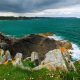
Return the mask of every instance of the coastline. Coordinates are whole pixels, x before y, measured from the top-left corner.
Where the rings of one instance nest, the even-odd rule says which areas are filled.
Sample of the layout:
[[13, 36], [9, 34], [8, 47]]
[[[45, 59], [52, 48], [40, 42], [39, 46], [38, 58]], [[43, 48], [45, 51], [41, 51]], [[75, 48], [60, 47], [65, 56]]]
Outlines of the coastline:
[[[4, 40], [2, 41], [7, 42], [8, 46], [10, 47], [14, 44], [16, 45], [17, 43], [20, 44], [18, 43], [20, 41], [20, 42], [22, 44], [22, 43], [25, 44], [25, 43], [23, 43], [23, 42], [29, 38], [30, 35], [32, 37], [33, 36], [33, 39], [35, 36], [42, 36], [42, 37], [46, 37], [52, 40], [56, 40], [56, 41], [62, 41], [64, 42], [69, 40], [64, 40], [64, 38], [60, 36], [58, 36], [52, 33], [29, 34], [20, 38], [17, 38], [17, 37], [12, 37], [8, 35], [8, 36], [3, 33], [0, 33], [0, 36], [1, 36], [0, 39], [1, 39], [1, 37], [4, 37]], [[80, 55], [79, 52], [80, 52], [79, 47], [74, 43], [73, 42], [70, 42], [72, 46], [73, 49], [72, 51], [73, 54], [71, 55], [72, 56], [73, 60], [77, 60], [80, 59]], [[15, 52], [15, 54], [13, 54], [12, 50], [10, 50], [12, 53], [13, 56], [17, 53]], [[8, 40], [6, 41], [6, 40]], [[21, 42], [21, 41], [23, 41]], [[4, 40], [5, 40], [5, 41]], [[35, 42], [36, 42], [36, 41]], [[19, 48], [19, 47], [18, 47]], [[10, 48], [9, 49], [10, 49]], [[14, 51], [14, 50], [13, 50]], [[22, 51], [21, 52], [22, 52]]]
[[[12, 61], [4, 62], [1, 63], [3, 67], [5, 67], [5, 70], [8, 65], [12, 67], [10, 68], [13, 69], [15, 67], [17, 69], [19, 68], [21, 70], [21, 74], [22, 74], [22, 70], [26, 71], [30, 71], [32, 74], [37, 71], [38, 73], [40, 70], [42, 74], [42, 70], [44, 73], [44, 69], [50, 72], [54, 72], [59, 71], [59, 72], [63, 71], [67, 73], [73, 71], [74, 73], [76, 72], [76, 68], [74, 64], [75, 64], [77, 60], [73, 61], [71, 59], [71, 55], [70, 57], [71, 51], [74, 51], [72, 44], [72, 43], [66, 40], [63, 40], [60, 36], [56, 36], [56, 35], [48, 32], [48, 33], [32, 34], [29, 35], [23, 38], [16, 39], [16, 40], [12, 38], [8, 38], [7, 36], [4, 36], [0, 34], [0, 41], [2, 38], [2, 47], [1, 49], [0, 47], [1, 53], [5, 52], [4, 54], [4, 58], [6, 54], [8, 54], [7, 59]], [[27, 63], [32, 64], [29, 66], [27, 65], [27, 66], [23, 64], [27, 64], [29, 64]], [[32, 59], [28, 60], [24, 60], [30, 57]], [[36, 59], [36, 58], [38, 59], [38, 65], [37, 62], [35, 61]], [[8, 72], [10, 70], [9, 68]], [[71, 50], [70, 52], [68, 51]], [[33, 66], [32, 68], [31, 65]], [[0, 46], [1, 47], [1, 43]], [[36, 56], [38, 57], [34, 57]], [[35, 62], [35, 66], [34, 64]], [[5, 66], [4, 65], [6, 65], [6, 67]], [[4, 44], [5, 43], [7, 44]]]
[[[72, 51], [73, 54], [71, 55], [74, 61], [76, 61], [80, 59], [80, 48], [76, 43], [72, 42], [71, 42], [73, 50]], [[67, 41], [69, 40], [65, 40], [62, 36], [52, 35], [54, 36], [50, 36], [48, 37], [56, 40]]]
[[17, 16], [0, 16], [0, 20], [26, 20], [39, 19], [53, 19], [51, 18], [56, 19], [61, 19], [59, 18], [66, 19], [80, 19], [76, 17], [32, 17], [20, 16], [15, 17]]

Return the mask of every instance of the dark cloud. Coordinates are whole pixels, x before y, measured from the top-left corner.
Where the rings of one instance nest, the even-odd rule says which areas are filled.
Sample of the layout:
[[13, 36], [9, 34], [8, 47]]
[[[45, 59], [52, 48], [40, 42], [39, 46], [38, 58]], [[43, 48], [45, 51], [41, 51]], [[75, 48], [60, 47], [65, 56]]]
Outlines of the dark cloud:
[[0, 12], [4, 12], [2, 11], [7, 12], [18, 12], [16, 13], [23, 12], [31, 12], [40, 10], [52, 8], [52, 9], [55, 8], [59, 8], [72, 5], [76, 5], [80, 3], [80, 0], [0, 0]]

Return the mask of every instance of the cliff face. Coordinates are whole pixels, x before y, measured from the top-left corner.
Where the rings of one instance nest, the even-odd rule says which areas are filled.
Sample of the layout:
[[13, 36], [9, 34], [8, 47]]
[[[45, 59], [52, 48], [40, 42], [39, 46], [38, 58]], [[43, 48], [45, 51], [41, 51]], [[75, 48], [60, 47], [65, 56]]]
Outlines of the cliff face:
[[[42, 34], [40, 35], [41, 34], [37, 35], [39, 34], [33, 34], [28, 36], [24, 38], [18, 39], [14, 39], [14, 40], [4, 36], [1, 34], [0, 35], [0, 43], [5, 43], [7, 44], [1, 45], [0, 46], [2, 48], [4, 48], [10, 50], [12, 57], [14, 57], [17, 52], [19, 52], [23, 54], [23, 58], [25, 58], [31, 56], [31, 53], [34, 52], [38, 52], [39, 54], [40, 59], [43, 60], [45, 56], [46, 53], [51, 50], [55, 49], [59, 49], [61, 47], [65, 47], [67, 49], [71, 49], [72, 47], [71, 43], [69, 42], [56, 41], [56, 40], [48, 38], [49, 37], [42, 36]], [[3, 46], [5, 45], [5, 47]]]

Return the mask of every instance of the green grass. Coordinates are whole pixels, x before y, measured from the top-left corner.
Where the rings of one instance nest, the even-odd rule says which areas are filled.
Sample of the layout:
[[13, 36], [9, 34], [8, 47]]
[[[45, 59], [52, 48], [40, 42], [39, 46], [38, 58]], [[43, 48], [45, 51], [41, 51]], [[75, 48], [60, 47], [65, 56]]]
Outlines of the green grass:
[[[43, 69], [36, 71], [31, 71], [23, 70], [19, 68], [16, 68], [11, 65], [11, 63], [7, 65], [0, 65], [0, 80], [80, 80], [80, 63], [79, 65], [76, 61], [75, 65], [77, 69], [77, 72], [71, 71], [67, 73], [67, 72], [62, 71], [58, 70], [54, 72], [55, 71], [49, 71], [45, 69]], [[26, 66], [33, 67], [34, 66], [31, 62], [27, 62], [23, 64]]]

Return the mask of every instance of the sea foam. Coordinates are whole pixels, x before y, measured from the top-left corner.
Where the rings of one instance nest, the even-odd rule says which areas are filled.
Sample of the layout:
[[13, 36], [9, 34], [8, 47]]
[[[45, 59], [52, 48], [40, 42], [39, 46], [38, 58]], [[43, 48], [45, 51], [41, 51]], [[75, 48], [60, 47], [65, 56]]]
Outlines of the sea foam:
[[48, 36], [48, 38], [58, 40], [64, 40], [64, 38], [60, 36], [58, 36], [54, 34], [53, 36]]
[[78, 45], [74, 43], [72, 43], [73, 50], [71, 50], [72, 54], [72, 58], [76, 60], [79, 60], [80, 58], [80, 49]]

